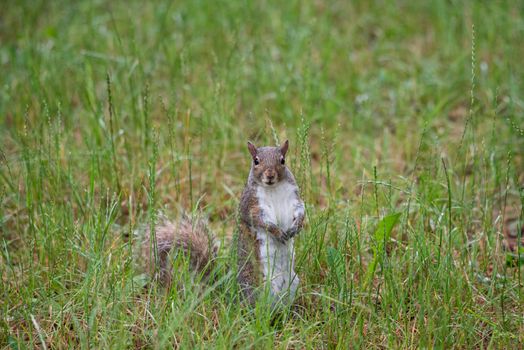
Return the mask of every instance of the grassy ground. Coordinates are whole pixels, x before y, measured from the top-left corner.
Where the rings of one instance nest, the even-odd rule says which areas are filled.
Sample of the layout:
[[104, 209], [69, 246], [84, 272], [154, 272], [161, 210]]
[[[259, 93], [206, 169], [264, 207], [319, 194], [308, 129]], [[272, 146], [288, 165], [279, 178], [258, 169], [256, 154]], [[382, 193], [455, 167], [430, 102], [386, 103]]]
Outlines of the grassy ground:
[[[9, 1], [2, 5], [0, 17], [0, 301], [0, 346], [15, 348], [164, 348], [173, 344], [180, 347], [327, 348], [520, 348], [524, 342], [524, 277], [518, 263], [510, 264], [501, 239], [506, 212], [522, 220], [524, 169], [524, 67], [524, 7], [519, 1], [379, 1], [375, 2], [227, 1], [146, 2], [142, 1]], [[245, 140], [270, 145], [290, 138], [289, 163], [297, 178], [307, 205], [307, 226], [296, 241], [301, 290], [294, 308], [275, 321], [264, 307], [251, 310], [239, 307], [232, 297], [233, 279], [228, 275], [212, 288], [161, 289], [155, 283], [143, 288], [132, 254], [136, 247], [125, 238], [140, 224], [154, 224], [158, 209], [174, 217], [180, 207], [205, 212], [218, 235], [234, 233], [236, 208], [250, 165]], [[180, 259], [176, 284], [191, 283]]]

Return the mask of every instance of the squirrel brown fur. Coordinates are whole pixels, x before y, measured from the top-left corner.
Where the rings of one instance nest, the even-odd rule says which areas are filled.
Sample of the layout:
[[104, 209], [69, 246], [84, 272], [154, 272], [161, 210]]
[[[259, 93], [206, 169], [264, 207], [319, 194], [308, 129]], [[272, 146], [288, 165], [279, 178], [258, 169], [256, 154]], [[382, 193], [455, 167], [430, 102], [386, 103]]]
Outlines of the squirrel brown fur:
[[[304, 205], [294, 178], [285, 161], [289, 143], [286, 141], [281, 147], [257, 147], [248, 141], [248, 147], [252, 160], [249, 176], [241, 197], [238, 214], [237, 265], [237, 280], [243, 296], [251, 304], [255, 303], [258, 297], [259, 287], [267, 287], [273, 301], [282, 300], [288, 302], [293, 300], [299, 283], [298, 277], [294, 271], [294, 236], [298, 234], [302, 228], [304, 220]], [[176, 249], [188, 253], [192, 270], [206, 276], [217, 253], [216, 246], [216, 239], [201, 218], [192, 219], [184, 215], [179, 221], [173, 222], [163, 218], [155, 228], [157, 260], [153, 251], [151, 232], [147, 229], [141, 252], [147, 270], [151, 275], [155, 270], [163, 282], [169, 283], [172, 275], [172, 265], [169, 259], [170, 253]]]
[[[171, 221], [162, 215], [157, 225], [155, 225], [155, 231], [156, 246], [153, 243], [150, 227], [146, 227], [144, 238], [141, 244], [140, 249], [141, 263], [146, 271], [150, 276], [158, 278], [162, 284], [169, 285], [172, 278], [172, 265], [170, 260], [174, 251], [184, 252], [188, 255], [191, 270], [201, 274], [206, 278], [212, 268], [211, 263], [216, 256], [217, 252], [217, 248], [214, 236], [210, 231], [206, 222], [200, 217], [191, 217], [184, 213], [177, 221]], [[154, 250], [156, 248], [156, 257]]]

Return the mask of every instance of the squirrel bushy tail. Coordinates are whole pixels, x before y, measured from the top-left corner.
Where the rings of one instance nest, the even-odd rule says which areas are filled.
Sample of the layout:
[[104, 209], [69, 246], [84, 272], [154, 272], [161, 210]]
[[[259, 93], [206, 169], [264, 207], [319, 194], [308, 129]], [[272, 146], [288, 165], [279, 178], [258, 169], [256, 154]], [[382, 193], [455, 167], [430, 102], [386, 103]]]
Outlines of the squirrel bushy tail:
[[[173, 265], [171, 259], [175, 253], [180, 252], [187, 254], [189, 261], [191, 270], [202, 275], [205, 279], [213, 268], [212, 263], [217, 254], [216, 239], [209, 229], [205, 220], [199, 217], [193, 217], [183, 214], [177, 221], [171, 221], [165, 217], [161, 216], [155, 226], [155, 233], [153, 236], [149, 226], [144, 230], [144, 234], [140, 249], [140, 256], [143, 266], [150, 277], [157, 278], [164, 284], [170, 284], [173, 273]], [[156, 247], [156, 255], [154, 250]]]

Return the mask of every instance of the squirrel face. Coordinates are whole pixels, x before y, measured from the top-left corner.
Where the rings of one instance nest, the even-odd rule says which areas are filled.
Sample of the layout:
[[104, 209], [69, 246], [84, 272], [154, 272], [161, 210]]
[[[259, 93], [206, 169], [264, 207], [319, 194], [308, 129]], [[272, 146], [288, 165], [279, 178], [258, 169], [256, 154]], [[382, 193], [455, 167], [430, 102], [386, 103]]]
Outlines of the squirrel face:
[[269, 187], [273, 186], [283, 179], [286, 173], [285, 157], [289, 143], [287, 139], [281, 147], [262, 147], [258, 148], [250, 142], [248, 142], [248, 148], [251, 154], [253, 162], [252, 161], [251, 173], [255, 181], [261, 185]]

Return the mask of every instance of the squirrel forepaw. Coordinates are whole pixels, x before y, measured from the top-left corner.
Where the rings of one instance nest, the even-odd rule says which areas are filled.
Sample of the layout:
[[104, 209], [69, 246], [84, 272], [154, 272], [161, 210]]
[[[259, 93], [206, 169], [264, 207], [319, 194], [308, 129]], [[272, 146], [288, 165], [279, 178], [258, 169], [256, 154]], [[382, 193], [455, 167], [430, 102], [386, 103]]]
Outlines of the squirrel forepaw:
[[282, 244], [285, 244], [289, 238], [288, 238], [286, 234], [284, 233], [283, 235], [276, 239]]
[[285, 232], [285, 236], [289, 239], [293, 238], [299, 231], [299, 228], [295, 226]]

